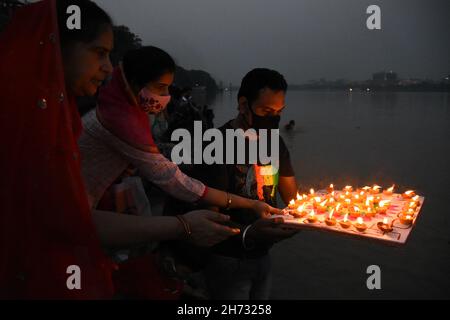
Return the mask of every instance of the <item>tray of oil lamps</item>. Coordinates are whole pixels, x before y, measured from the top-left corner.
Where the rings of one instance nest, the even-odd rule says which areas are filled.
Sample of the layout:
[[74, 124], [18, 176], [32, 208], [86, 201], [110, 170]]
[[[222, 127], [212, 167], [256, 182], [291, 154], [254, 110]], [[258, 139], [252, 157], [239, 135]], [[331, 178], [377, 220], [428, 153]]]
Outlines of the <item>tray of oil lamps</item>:
[[[354, 190], [352, 186], [347, 186], [341, 190], [335, 190], [332, 184], [328, 189], [315, 192], [312, 188], [309, 194], [297, 195], [296, 199], [291, 200], [288, 207], [283, 210], [284, 227], [302, 229], [315, 229], [382, 241], [388, 244], [401, 245], [405, 244], [416, 222], [424, 202], [425, 198], [416, 194], [412, 189], [400, 194], [394, 192], [394, 186], [382, 191], [381, 187], [377, 185], [370, 187], [368, 186]], [[271, 218], [281, 217], [278, 215]]]

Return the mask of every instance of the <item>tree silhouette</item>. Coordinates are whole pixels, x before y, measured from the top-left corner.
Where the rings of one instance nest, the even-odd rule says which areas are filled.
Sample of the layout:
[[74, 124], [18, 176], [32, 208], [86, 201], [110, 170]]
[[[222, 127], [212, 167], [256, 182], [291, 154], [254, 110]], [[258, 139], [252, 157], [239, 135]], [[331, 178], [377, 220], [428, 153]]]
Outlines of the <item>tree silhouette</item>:
[[114, 36], [114, 47], [110, 55], [111, 61], [114, 66], [118, 64], [122, 58], [127, 51], [139, 48], [142, 46], [142, 40], [137, 35], [130, 31], [128, 27], [123, 25], [113, 26]]

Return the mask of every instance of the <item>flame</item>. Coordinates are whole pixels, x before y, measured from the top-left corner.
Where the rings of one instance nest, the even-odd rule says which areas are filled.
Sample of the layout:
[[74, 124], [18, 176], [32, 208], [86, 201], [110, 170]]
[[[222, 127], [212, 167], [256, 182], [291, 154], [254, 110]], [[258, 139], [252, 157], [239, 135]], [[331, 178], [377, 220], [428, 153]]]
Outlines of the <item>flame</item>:
[[310, 213], [310, 217], [314, 217], [315, 215], [314, 209], [312, 209], [312, 211]]
[[345, 202], [348, 204], [352, 203], [351, 202], [351, 200], [349, 199], [345, 199]]
[[313, 195], [315, 194], [313, 193], [315, 193], [313, 188], [310, 189], [310, 194]]
[[305, 194], [303, 194], [302, 197], [303, 199], [307, 199], [308, 196]]
[[371, 213], [372, 212], [372, 208], [370, 207], [368, 207], [367, 210], [368, 213]]
[[300, 205], [297, 209], [297, 211], [301, 213], [302, 212], [304, 211], [304, 204]]
[[393, 185], [389, 188], [386, 190], [389, 192], [393, 192], [395, 185], [396, 184]]
[[353, 197], [357, 200], [359, 200], [359, 195], [355, 195], [355, 197]]
[[386, 218], [383, 219], [383, 224], [387, 225], [388, 223], [388, 219]]
[[335, 195], [335, 191], [332, 191], [331, 194], [332, 197], [336, 196]]
[[417, 201], [419, 200], [419, 196], [417, 195], [413, 197], [412, 200]]
[[349, 196], [350, 194], [349, 190], [348, 192], [347, 190], [345, 193], [345, 196]]
[[317, 203], [321, 202], [321, 197], [315, 197], [314, 199]]
[[320, 203], [320, 206], [324, 207], [325, 205], [328, 201], [327, 199], [325, 200], [324, 201]]
[[336, 211], [338, 211], [341, 205], [341, 203], [338, 203], [337, 207], [336, 205]]
[[412, 216], [411, 215], [407, 215], [406, 218], [408, 220], [412, 220]]
[[342, 221], [347, 222], [348, 218], [348, 213], [344, 216], [344, 220]]
[[414, 209], [410, 208], [409, 210], [408, 208], [408, 213], [412, 215], [414, 214]]
[[334, 198], [330, 198], [329, 201], [330, 203], [334, 203], [335, 201], [335, 199]]
[[297, 193], [296, 198], [297, 200], [301, 200], [303, 198], [298, 194], [300, 193]]
[[331, 220], [333, 216], [334, 212], [334, 209], [332, 209], [329, 215], [329, 219]]
[[352, 186], [348, 185], [346, 186], [345, 186], [344, 190], [349, 191], [351, 191], [353, 189]]
[[366, 186], [362, 188], [364, 191], [367, 191], [371, 189], [369, 186]]
[[334, 185], [332, 184], [330, 184], [329, 188], [332, 189], [334, 189]]
[[404, 193], [409, 196], [415, 192], [413, 190], [409, 190]]
[[372, 202], [374, 199], [374, 197], [373, 196], [369, 196], [368, 198], [367, 196], [367, 201], [368, 201]]
[[379, 207], [383, 207], [387, 204], [391, 202], [388, 200], [383, 200], [379, 202]]
[[377, 190], [381, 188], [380, 186], [376, 185], [374, 185], [372, 189], [375, 190]]
[[359, 195], [362, 196], [364, 196], [365, 192], [363, 191], [361, 191]]
[[357, 223], [361, 225], [364, 224], [363, 220], [360, 216], [358, 219], [357, 217]]

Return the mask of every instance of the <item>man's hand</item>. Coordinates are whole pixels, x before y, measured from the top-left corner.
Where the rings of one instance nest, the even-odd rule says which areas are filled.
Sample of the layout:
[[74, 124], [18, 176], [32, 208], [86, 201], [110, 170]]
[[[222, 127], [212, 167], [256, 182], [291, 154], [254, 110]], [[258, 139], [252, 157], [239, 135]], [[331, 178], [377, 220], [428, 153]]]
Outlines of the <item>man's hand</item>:
[[273, 219], [260, 219], [253, 223], [251, 227], [247, 230], [247, 237], [259, 243], [272, 244], [291, 237], [297, 234], [298, 230], [287, 229], [283, 229], [282, 225], [284, 221], [282, 217], [278, 217]]

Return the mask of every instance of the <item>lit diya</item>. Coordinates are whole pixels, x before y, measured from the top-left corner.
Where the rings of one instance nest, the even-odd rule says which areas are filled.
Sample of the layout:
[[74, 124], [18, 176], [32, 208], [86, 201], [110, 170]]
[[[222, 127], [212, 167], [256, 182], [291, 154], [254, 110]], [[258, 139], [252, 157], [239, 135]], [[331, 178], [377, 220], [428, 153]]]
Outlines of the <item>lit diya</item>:
[[357, 206], [351, 206], [349, 212], [351, 217], [356, 218], [360, 217], [361, 215], [361, 211], [359, 207]]
[[313, 198], [313, 206], [316, 210], [317, 209], [322, 201], [322, 198], [318, 196], [317, 196]]
[[383, 191], [383, 194], [388, 195], [392, 195], [394, 190], [395, 185], [392, 185], [391, 187]]
[[334, 212], [334, 209], [332, 209], [330, 213], [326, 219], [325, 218], [325, 222], [328, 226], [332, 226], [336, 225], [336, 220], [333, 216]]
[[375, 185], [371, 188], [370, 193], [374, 194], [378, 194], [380, 191], [381, 187], [377, 185]]
[[317, 218], [313, 209], [309, 215], [308, 214], [307, 221], [310, 223], [315, 223], [317, 220]]
[[404, 192], [402, 195], [404, 199], [410, 199], [414, 197], [415, 196], [415, 192], [413, 190], [409, 190], [409, 191]]
[[334, 185], [332, 184], [331, 183], [327, 189], [327, 192], [330, 193], [334, 192]]
[[376, 209], [376, 213], [381, 214], [386, 214], [387, 210], [389, 206], [387, 205], [391, 202], [388, 200], [381, 200], [379, 203], [378, 207]]
[[408, 214], [400, 214], [399, 219], [402, 224], [407, 225], [411, 225], [413, 221], [413, 216]]
[[367, 228], [367, 225], [366, 225], [361, 217], [360, 216], [357, 220], [357, 223], [354, 225], [356, 229], [360, 232], [364, 232]]
[[343, 191], [348, 192], [352, 192], [353, 191], [353, 187], [348, 185], [349, 186], [345, 186], [343, 189]]
[[340, 209], [342, 205], [341, 203], [338, 203], [335, 208], [334, 214], [335, 213], [337, 215], [342, 215], [342, 213]]
[[377, 223], [377, 227], [384, 233], [388, 233], [392, 231], [393, 231], [393, 229], [392, 225], [388, 223], [388, 219], [384, 217], [383, 222], [379, 222]]
[[301, 204], [296, 210], [292, 211], [292, 215], [296, 218], [300, 218], [306, 216], [307, 214], [306, 210], [305, 209], [305, 204]]
[[296, 204], [295, 200], [292, 199], [289, 203], [288, 206], [288, 208], [292, 210], [293, 209], [294, 209]]
[[340, 221], [339, 222], [339, 223], [342, 228], [347, 229], [351, 226], [351, 222], [349, 221], [348, 220], [348, 212], [344, 217], [344, 219]]
[[327, 205], [328, 199], [327, 199], [325, 200], [319, 204], [318, 204], [317, 208], [318, 214], [322, 214], [326, 212], [327, 210], [326, 203]]
[[367, 207], [365, 214], [366, 217], [373, 217], [377, 214], [376, 213], [371, 207]]

